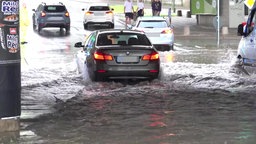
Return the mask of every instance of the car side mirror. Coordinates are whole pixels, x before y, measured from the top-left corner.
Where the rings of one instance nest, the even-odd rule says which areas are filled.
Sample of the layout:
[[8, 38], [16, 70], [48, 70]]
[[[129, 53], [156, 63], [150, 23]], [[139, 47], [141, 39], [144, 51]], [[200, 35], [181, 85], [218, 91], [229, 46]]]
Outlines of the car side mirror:
[[114, 8], [111, 8], [112, 11], [114, 11]]
[[239, 24], [237, 30], [237, 35], [239, 36], [243, 36], [244, 35], [244, 31], [243, 28], [244, 30], [244, 25], [243, 24]]
[[23, 41], [19, 44], [23, 45], [28, 43], [29, 42]]
[[79, 48], [84, 47], [84, 45], [82, 45], [82, 42], [79, 42], [75, 43], [74, 47]]

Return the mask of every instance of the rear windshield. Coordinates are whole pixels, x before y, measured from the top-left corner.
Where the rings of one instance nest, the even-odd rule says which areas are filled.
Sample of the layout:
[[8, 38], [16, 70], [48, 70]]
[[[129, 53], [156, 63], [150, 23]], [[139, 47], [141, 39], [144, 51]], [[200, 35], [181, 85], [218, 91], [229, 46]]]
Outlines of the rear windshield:
[[149, 40], [146, 36], [147, 35], [136, 33], [101, 33], [103, 34], [99, 34], [97, 41], [97, 45], [99, 46], [108, 45], [142, 45], [151, 46], [151, 44]]
[[151, 21], [153, 20], [146, 20], [148, 21], [144, 20], [146, 21], [140, 21], [138, 25], [139, 28], [164, 28], [168, 27], [168, 25], [166, 21], [162, 20], [156, 21], [157, 20]]
[[108, 11], [111, 9], [107, 6], [91, 6], [89, 9], [89, 11]]
[[47, 12], [65, 12], [66, 9], [65, 6], [45, 6], [44, 10]]

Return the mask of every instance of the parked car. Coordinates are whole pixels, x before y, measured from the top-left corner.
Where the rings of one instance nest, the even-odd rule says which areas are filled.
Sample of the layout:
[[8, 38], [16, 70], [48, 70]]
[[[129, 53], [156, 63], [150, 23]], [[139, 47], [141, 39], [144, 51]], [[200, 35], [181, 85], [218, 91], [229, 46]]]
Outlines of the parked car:
[[134, 24], [131, 27], [131, 29], [136, 30], [143, 31], [150, 39], [153, 44], [157, 50], [162, 51], [166, 51], [173, 50], [174, 44], [174, 36], [173, 27], [170, 23], [169, 19], [167, 18], [162, 17], [158, 16], [145, 16], [143, 17], [138, 17]]
[[251, 66], [255, 67], [256, 65], [256, 28], [254, 24], [256, 23], [256, 7], [253, 7], [248, 17], [247, 22], [245, 22], [241, 23], [238, 27], [238, 35], [242, 37], [239, 43], [238, 47], [237, 56], [238, 60], [238, 64], [242, 66]]
[[80, 42], [75, 43], [75, 47], [82, 48], [82, 50], [78, 52], [76, 56], [78, 69], [79, 72], [82, 73], [87, 71], [89, 76], [92, 81], [100, 81], [110, 79], [146, 79], [150, 80], [158, 78], [160, 69], [160, 60], [159, 55], [157, 51], [151, 43], [147, 36], [143, 32], [125, 29], [105, 29], [103, 30], [98, 30], [94, 31], [89, 35], [84, 43]]
[[64, 28], [68, 33], [70, 30], [70, 15], [65, 5], [62, 3], [61, 2], [56, 4], [47, 4], [43, 2], [44, 3], [39, 4], [37, 8], [38, 9], [32, 9], [33, 13], [32, 18], [33, 25], [33, 29], [38, 31], [39, 33], [43, 28], [50, 27], [55, 27]]
[[110, 4], [104, 3], [93, 3], [84, 9], [81, 10], [86, 12], [84, 14], [83, 26], [84, 24], [84, 29], [88, 29], [88, 26], [91, 25], [100, 25], [100, 26], [104, 25], [109, 27], [110, 28], [114, 28], [114, 9], [111, 9], [109, 5]]

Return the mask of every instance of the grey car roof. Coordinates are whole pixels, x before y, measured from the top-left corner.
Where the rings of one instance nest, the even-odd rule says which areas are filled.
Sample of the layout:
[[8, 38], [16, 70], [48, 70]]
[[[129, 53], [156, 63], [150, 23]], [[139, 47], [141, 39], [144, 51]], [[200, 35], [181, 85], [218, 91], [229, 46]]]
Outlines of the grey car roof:
[[120, 31], [126, 32], [130, 32], [144, 34], [144, 32], [136, 30], [126, 29], [102, 29], [100, 30], [96, 30], [101, 33], [108, 32], [122, 32]]

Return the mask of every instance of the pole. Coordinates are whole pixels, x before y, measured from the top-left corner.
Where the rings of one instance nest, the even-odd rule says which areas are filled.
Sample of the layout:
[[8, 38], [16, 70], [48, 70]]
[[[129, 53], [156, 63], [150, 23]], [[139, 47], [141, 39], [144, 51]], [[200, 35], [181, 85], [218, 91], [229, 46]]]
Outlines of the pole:
[[0, 131], [19, 131], [19, 120], [21, 112], [21, 70], [20, 53], [19, 19], [19, 0], [0, 0], [0, 5], [1, 9], [0, 14]]
[[221, 1], [217, 0], [219, 1], [216, 3], [218, 3], [217, 10], [217, 38], [218, 36], [217, 41], [217, 45], [219, 48], [220, 42], [220, 3], [219, 2]]
[[172, 17], [171, 8], [169, 8], [168, 11], [169, 24], [171, 25], [171, 19]]

